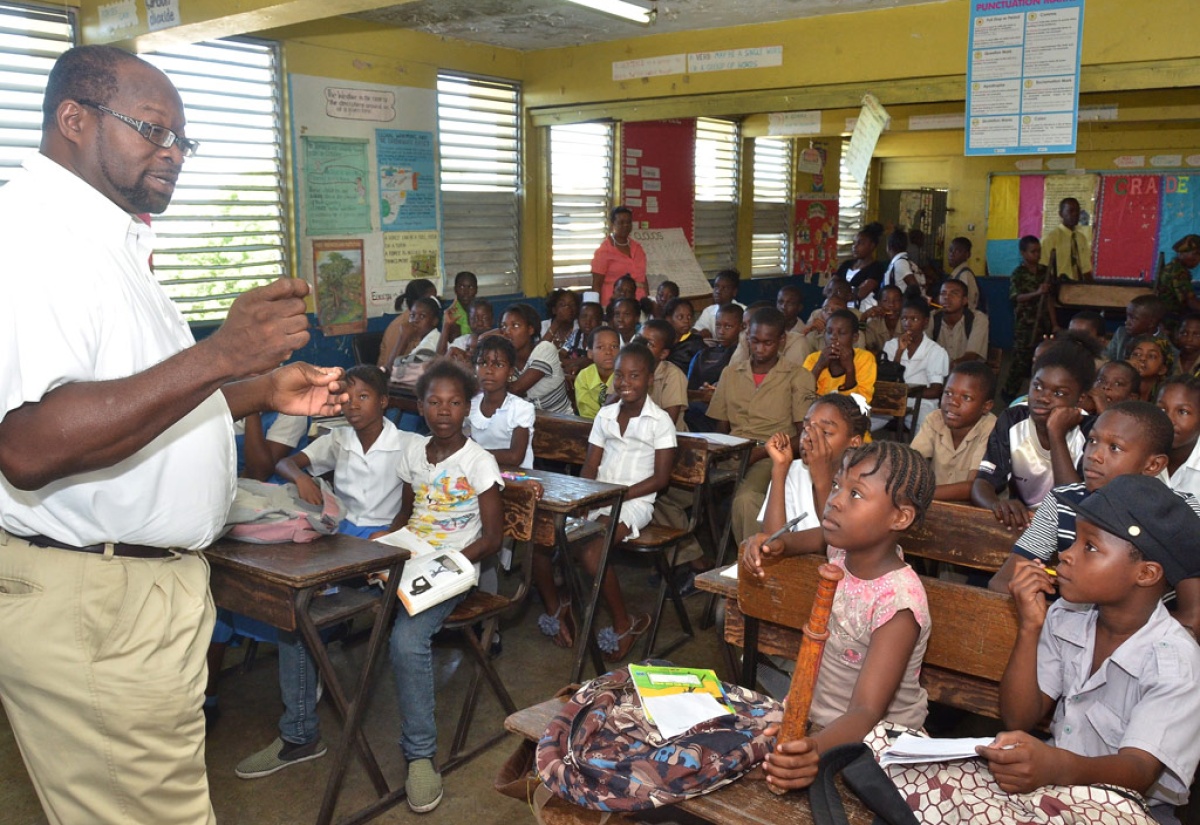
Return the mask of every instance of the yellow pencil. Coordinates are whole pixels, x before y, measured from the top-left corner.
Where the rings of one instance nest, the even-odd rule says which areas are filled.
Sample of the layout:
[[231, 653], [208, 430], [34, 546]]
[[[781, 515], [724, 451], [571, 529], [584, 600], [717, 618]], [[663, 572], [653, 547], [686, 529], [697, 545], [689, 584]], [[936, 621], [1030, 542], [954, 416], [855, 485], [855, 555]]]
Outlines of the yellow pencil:
[[1055, 577], [1058, 575], [1056, 570], [1052, 568], [1044, 568], [1046, 573], [1051, 577]]

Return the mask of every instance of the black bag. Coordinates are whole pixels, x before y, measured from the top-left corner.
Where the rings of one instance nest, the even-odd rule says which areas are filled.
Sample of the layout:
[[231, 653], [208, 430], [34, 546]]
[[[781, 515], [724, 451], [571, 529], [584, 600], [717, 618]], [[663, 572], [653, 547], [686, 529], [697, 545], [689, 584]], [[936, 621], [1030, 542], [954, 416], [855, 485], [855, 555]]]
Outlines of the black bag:
[[881, 352], [878, 357], [877, 368], [877, 380], [882, 381], [898, 383], [904, 383], [905, 366], [896, 361], [890, 360], [885, 353]]
[[836, 777], [840, 774], [844, 782], [875, 815], [874, 825], [918, 825], [918, 820], [892, 781], [875, 760], [872, 750], [861, 741], [832, 747], [820, 756], [817, 776], [809, 791], [810, 804], [814, 822], [818, 825], [848, 825], [848, 817], [835, 783]]

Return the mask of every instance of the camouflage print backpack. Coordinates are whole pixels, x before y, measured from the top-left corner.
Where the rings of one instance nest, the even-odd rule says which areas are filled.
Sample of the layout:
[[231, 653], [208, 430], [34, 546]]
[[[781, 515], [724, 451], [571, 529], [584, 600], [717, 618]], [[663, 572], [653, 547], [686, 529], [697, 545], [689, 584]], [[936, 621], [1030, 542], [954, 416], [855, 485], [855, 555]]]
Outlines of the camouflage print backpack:
[[576, 805], [600, 811], [634, 811], [671, 804], [712, 791], [733, 781], [762, 761], [775, 743], [763, 735], [763, 729], [782, 720], [782, 705], [769, 697], [729, 684], [724, 685], [729, 702], [737, 713], [708, 721], [671, 740], [664, 739], [643, 712], [627, 668], [620, 668], [583, 685], [556, 716], [537, 745], [536, 768], [545, 786], [556, 795]]

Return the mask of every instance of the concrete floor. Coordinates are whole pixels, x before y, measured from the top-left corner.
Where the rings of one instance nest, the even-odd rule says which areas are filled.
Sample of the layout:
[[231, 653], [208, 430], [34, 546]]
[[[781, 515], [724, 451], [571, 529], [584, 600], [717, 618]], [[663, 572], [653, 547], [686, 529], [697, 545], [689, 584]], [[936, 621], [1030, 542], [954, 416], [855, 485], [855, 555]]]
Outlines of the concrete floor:
[[[259, 660], [248, 673], [233, 672], [224, 677], [220, 687], [222, 716], [209, 735], [207, 753], [212, 799], [220, 825], [291, 825], [315, 820], [332, 756], [289, 768], [269, 777], [249, 781], [237, 779], [232, 770], [239, 760], [263, 747], [276, 736], [281, 706], [278, 696], [277, 661], [270, 647], [263, 645]], [[496, 665], [517, 706], [527, 706], [550, 697], [567, 682], [574, 652], [557, 648], [537, 630], [536, 619], [541, 607], [534, 598], [502, 627], [504, 649]], [[496, 793], [491, 785], [500, 767], [518, 743], [512, 736], [445, 778], [445, 798], [438, 808], [420, 819], [430, 825], [505, 825], [534, 821], [526, 805]], [[29, 781], [6, 718], [0, 714], [0, 821], [8, 825], [43, 825], [47, 822]], [[403, 781], [404, 768], [397, 743], [399, 724], [390, 669], [384, 661], [367, 716], [366, 732], [386, 777], [396, 787]], [[469, 672], [467, 653], [448, 642], [437, 645], [438, 713], [442, 756], [449, 747]], [[703, 631], [669, 657], [679, 665], [715, 668], [724, 677], [715, 628]], [[337, 812], [343, 815], [369, 803], [375, 797], [361, 766], [352, 758]], [[654, 598], [645, 567], [620, 565], [619, 570], [630, 609], [650, 609]], [[357, 673], [367, 645], [334, 643], [331, 656], [344, 680]], [[504, 713], [485, 687], [473, 730], [482, 736], [501, 727]], [[319, 710], [330, 753], [341, 730], [331, 704], [323, 700]], [[380, 823], [411, 822], [416, 816], [403, 803], [374, 821]], [[660, 638], [671, 639], [679, 627], [668, 604]], [[695, 623], [706, 599], [696, 596], [685, 601]], [[242, 654], [236, 649], [227, 656], [227, 665], [236, 663]]]

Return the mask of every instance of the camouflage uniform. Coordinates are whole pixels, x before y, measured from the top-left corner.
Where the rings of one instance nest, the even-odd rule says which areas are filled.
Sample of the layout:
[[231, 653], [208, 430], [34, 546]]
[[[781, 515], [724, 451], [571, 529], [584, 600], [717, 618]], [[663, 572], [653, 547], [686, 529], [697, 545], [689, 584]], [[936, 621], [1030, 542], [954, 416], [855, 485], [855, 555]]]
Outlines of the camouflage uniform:
[[1194, 295], [1192, 284], [1192, 272], [1176, 258], [1164, 266], [1156, 281], [1156, 291], [1166, 306], [1168, 313], [1178, 315], [1188, 311], [1188, 298]]
[[1013, 353], [1003, 390], [1004, 397], [1013, 398], [1020, 394], [1024, 380], [1029, 378], [1036, 341], [1035, 328], [1039, 325], [1038, 312], [1040, 301], [1018, 303], [1016, 299], [1020, 295], [1036, 291], [1046, 278], [1047, 267], [1039, 264], [1036, 272], [1029, 269], [1027, 264], [1021, 264], [1013, 272], [1010, 278], [1010, 297], [1014, 310], [1014, 342]]

